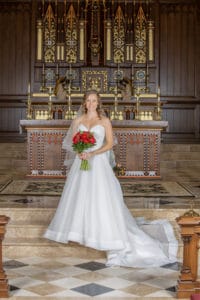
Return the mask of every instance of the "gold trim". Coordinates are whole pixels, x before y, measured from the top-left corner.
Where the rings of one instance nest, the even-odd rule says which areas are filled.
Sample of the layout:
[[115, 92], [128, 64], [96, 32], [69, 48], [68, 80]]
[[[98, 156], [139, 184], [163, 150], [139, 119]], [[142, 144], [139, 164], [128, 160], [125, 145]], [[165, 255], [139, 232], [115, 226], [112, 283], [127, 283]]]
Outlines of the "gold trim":
[[156, 94], [141, 94], [140, 93], [139, 98], [156, 98], [159, 96]]

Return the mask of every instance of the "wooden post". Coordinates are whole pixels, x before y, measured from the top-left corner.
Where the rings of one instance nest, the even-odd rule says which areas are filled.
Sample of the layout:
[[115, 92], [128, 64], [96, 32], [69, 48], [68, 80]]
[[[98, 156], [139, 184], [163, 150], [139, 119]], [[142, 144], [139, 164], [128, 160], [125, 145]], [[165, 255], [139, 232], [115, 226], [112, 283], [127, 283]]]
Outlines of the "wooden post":
[[189, 298], [193, 294], [200, 294], [200, 281], [197, 280], [198, 274], [198, 253], [200, 234], [200, 216], [192, 217], [194, 216], [182, 216], [177, 218], [177, 222], [181, 228], [181, 235], [183, 242], [184, 246], [183, 251], [183, 264], [180, 276], [178, 281], [177, 292], [177, 298]]
[[2, 253], [2, 242], [4, 238], [5, 232], [6, 231], [5, 229], [7, 222], [8, 224], [9, 219], [10, 218], [2, 215], [0, 215], [0, 298], [5, 298], [9, 297], [8, 292], [9, 289], [7, 277], [5, 271], [3, 270]]

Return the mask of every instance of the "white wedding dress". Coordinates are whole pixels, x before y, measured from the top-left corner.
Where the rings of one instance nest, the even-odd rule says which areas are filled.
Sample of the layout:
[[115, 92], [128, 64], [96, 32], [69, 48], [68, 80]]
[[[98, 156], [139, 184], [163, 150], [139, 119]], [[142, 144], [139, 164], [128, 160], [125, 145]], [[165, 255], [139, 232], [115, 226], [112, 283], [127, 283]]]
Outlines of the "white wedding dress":
[[[68, 175], [59, 204], [54, 217], [44, 235], [44, 237], [58, 242], [65, 243], [69, 241], [74, 241], [92, 248], [105, 251], [107, 252], [107, 266], [114, 266], [141, 267], [151, 267], [164, 265], [176, 261], [177, 245], [177, 241], [174, 235], [173, 230], [168, 221], [164, 220], [160, 220], [149, 222], [140, 219], [139, 222], [133, 218], [123, 200], [122, 190], [109, 162], [109, 151], [93, 156], [89, 161], [91, 169], [87, 171], [80, 170], [80, 165], [81, 161], [77, 155]], [[105, 134], [105, 128], [101, 125], [94, 125], [91, 130], [94, 133], [97, 143], [90, 151], [101, 147], [104, 142]], [[78, 129], [83, 130], [88, 130], [85, 126], [81, 124]]]

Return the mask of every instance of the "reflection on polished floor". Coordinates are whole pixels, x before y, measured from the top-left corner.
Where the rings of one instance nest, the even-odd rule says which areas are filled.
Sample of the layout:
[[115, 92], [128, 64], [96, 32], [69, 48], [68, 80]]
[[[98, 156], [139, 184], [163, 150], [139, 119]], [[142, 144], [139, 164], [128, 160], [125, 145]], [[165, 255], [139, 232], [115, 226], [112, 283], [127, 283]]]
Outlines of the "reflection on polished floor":
[[[44, 240], [42, 235], [57, 206], [60, 196], [47, 194], [41, 195], [31, 191], [20, 194], [7, 194], [2, 191], [14, 180], [27, 180], [27, 178], [1, 174], [4, 181], [0, 182], [0, 204], [1, 214], [10, 216], [10, 221], [7, 227], [7, 231], [3, 246], [3, 253], [4, 269], [8, 277], [10, 288], [10, 299], [22, 300], [37, 299], [60, 299], [64, 300], [97, 298], [104, 299], [145, 299], [149, 300], [156, 299], [176, 299], [176, 285], [181, 265], [181, 258], [178, 263], [157, 268], [142, 269], [126, 268], [111, 268], [105, 266], [105, 254], [100, 252], [71, 243], [63, 245]], [[153, 186], [155, 195], [148, 193], [149, 187], [148, 182], [142, 182], [146, 187], [141, 195], [136, 196], [132, 195], [123, 197], [134, 217], [144, 217], [148, 219], [168, 218], [173, 225], [178, 238], [179, 233], [175, 219], [191, 208], [200, 213], [200, 166], [194, 167], [187, 167], [179, 170], [171, 171], [163, 170], [162, 182], [176, 182], [180, 187], [180, 194], [172, 190], [169, 195], [163, 194]], [[130, 178], [129, 184], [136, 181]]]

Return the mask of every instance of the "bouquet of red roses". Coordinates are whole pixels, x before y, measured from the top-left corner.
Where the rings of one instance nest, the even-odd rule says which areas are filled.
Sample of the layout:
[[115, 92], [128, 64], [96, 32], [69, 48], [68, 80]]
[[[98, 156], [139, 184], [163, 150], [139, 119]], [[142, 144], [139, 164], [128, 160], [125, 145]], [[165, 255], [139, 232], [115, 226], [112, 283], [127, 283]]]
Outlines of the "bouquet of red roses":
[[[96, 144], [96, 140], [92, 132], [88, 131], [78, 131], [73, 138], [72, 143], [73, 150], [76, 152], [81, 153], [86, 150], [92, 147]], [[82, 160], [80, 168], [82, 170], [89, 170], [90, 167], [89, 164], [88, 160]]]

